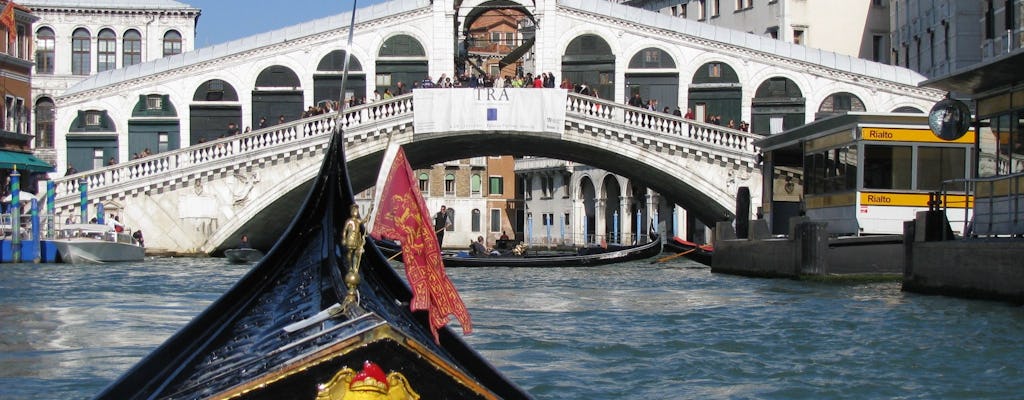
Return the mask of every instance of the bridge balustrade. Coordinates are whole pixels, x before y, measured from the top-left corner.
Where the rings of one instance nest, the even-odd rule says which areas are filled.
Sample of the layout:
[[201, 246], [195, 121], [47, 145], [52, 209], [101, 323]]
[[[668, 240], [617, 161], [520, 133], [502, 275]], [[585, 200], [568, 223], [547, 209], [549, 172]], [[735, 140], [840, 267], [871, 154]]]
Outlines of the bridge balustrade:
[[570, 93], [567, 100], [567, 112], [588, 119], [600, 120], [633, 127], [638, 130], [655, 132], [687, 141], [698, 143], [705, 147], [722, 150], [733, 153], [740, 152], [752, 157], [758, 149], [752, 143], [763, 136], [720, 126], [682, 118], [678, 116], [616, 103], [590, 96]]
[[99, 191], [130, 182], [136, 183], [147, 178], [177, 174], [192, 167], [208, 169], [211, 163], [225, 161], [230, 162], [240, 155], [275, 148], [332, 132], [339, 123], [343, 129], [355, 128], [365, 124], [378, 122], [408, 115], [412, 110], [412, 94], [345, 109], [340, 116], [336, 113], [328, 113], [242, 134], [153, 155], [111, 166], [96, 169], [55, 179], [57, 200], [64, 200], [79, 193], [79, 180], [84, 180], [90, 192]]
[[[157, 154], [126, 162], [55, 179], [58, 208], [78, 203], [79, 181], [84, 180], [91, 195], [99, 197], [126, 190], [129, 185], [137, 186], [147, 181], [154, 182], [161, 177], [179, 177], [188, 172], [193, 172], [237, 164], [242, 154], [251, 157], [255, 153], [272, 153], [288, 146], [333, 132], [339, 123], [344, 130], [352, 130], [374, 124], [382, 125], [397, 119], [410, 117], [413, 112], [413, 93], [390, 99], [344, 109], [341, 115], [333, 112]], [[616, 103], [590, 96], [568, 93], [566, 108], [567, 116], [586, 123], [600, 124], [614, 130], [631, 130], [672, 137], [680, 141], [694, 143], [693, 147], [709, 152], [723, 152], [751, 158], [758, 150], [751, 144], [761, 136], [714, 125], [682, 118], [677, 116]]]

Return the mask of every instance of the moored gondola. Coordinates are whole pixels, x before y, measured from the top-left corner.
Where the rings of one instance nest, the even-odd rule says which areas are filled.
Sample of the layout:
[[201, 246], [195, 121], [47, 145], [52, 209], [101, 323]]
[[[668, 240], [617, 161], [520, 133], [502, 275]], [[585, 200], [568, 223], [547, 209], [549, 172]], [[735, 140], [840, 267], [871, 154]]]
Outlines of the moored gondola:
[[512, 254], [487, 256], [445, 255], [443, 261], [446, 268], [479, 267], [580, 267], [604, 265], [645, 259], [656, 256], [662, 252], [662, 242], [657, 235], [651, 235], [651, 241], [643, 244], [631, 246], [611, 246], [607, 248], [598, 247], [581, 249], [575, 253], [565, 254], [556, 254], [518, 255]]
[[[446, 326], [438, 327], [427, 312], [410, 310], [414, 294], [374, 245], [343, 246], [344, 227], [354, 225], [348, 211], [354, 203], [345, 162], [341, 132], [333, 134], [319, 173], [298, 214], [273, 248], [230, 290], [101, 393], [99, 399], [340, 399], [441, 398], [454, 399], [525, 399], [531, 397], [507, 379]], [[349, 250], [365, 249], [367, 254], [352, 259]], [[358, 268], [349, 268], [351, 259]]]
[[712, 257], [714, 253], [713, 247], [709, 245], [702, 245], [682, 239], [678, 237], [674, 237], [670, 240], [666, 241], [664, 248], [668, 251], [672, 252], [679, 256], [685, 257], [706, 266], [711, 266], [712, 262]]

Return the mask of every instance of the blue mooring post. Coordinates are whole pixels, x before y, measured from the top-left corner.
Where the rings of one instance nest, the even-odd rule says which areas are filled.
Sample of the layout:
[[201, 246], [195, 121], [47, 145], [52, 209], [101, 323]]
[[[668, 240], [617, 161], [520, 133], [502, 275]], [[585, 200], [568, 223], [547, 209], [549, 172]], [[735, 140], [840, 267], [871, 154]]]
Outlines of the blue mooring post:
[[12, 259], [13, 263], [20, 263], [22, 259], [21, 254], [20, 227], [20, 174], [15, 167], [11, 175], [11, 188], [12, 198], [10, 207], [12, 211], [12, 239], [11, 243]]
[[640, 243], [642, 230], [642, 210], [638, 208], [636, 216], [636, 230], [634, 234], [635, 241], [636, 245]]
[[46, 215], [48, 216], [47, 223], [47, 238], [52, 239], [54, 238], [55, 224], [55, 182], [52, 180], [47, 181], [46, 204]]
[[550, 244], [551, 242], [551, 226], [553, 223], [553, 215], [551, 216], [552, 218], [548, 218], [547, 214], [546, 216], [545, 214], [544, 219], [547, 222], [546, 227], [547, 243]]
[[98, 202], [96, 206], [97, 223], [103, 225], [101, 224], [105, 224], [105, 216], [104, 207], [102, 202]]
[[37, 264], [41, 262], [41, 248], [40, 231], [39, 206], [38, 199], [34, 198], [31, 201], [31, 214], [32, 236], [31, 240], [34, 246], [33, 255], [33, 262]]
[[531, 244], [532, 240], [532, 226], [533, 228], [532, 214], [528, 214], [527, 219], [527, 233], [526, 237], [527, 245]]
[[620, 243], [616, 240], [619, 236], [619, 214], [617, 209], [613, 213], [613, 226], [612, 239], [611, 243]]
[[81, 213], [80, 223], [84, 224], [88, 223], [87, 196], [87, 181], [84, 179], [79, 179], [80, 205], [80, 215]]
[[560, 244], [564, 245], [565, 240], [564, 237], [565, 223], [564, 218], [564, 214], [560, 214], [559, 216], [560, 236]]
[[583, 220], [583, 244], [585, 247], [588, 243], [587, 239], [588, 229], [588, 218], [585, 214]]

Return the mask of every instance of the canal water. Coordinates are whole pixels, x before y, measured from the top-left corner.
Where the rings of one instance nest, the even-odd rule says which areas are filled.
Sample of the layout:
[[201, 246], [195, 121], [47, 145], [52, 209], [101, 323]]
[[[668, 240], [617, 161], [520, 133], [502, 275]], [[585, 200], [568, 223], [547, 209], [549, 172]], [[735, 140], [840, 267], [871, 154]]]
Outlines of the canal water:
[[[1001, 303], [902, 293], [898, 283], [824, 283], [758, 279], [716, 274], [684, 259], [660, 264], [637, 262], [592, 268], [532, 269], [489, 268], [448, 270], [471, 312], [476, 332], [465, 339], [515, 382], [540, 399], [1020, 399], [1024, 382], [1024, 309]], [[0, 399], [89, 399], [224, 292], [249, 268], [213, 258], [157, 258], [140, 263], [92, 266], [0, 264]]]

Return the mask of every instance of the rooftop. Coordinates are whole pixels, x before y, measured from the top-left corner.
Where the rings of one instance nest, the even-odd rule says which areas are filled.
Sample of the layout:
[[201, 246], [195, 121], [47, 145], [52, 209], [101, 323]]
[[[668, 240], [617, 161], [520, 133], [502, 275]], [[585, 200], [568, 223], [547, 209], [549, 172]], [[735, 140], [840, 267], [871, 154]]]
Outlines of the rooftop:
[[75, 8], [134, 9], [175, 9], [194, 8], [191, 6], [181, 2], [170, 0], [133, 0], [129, 1], [119, 0], [25, 0], [18, 3], [32, 8], [35, 7], [71, 7]]

